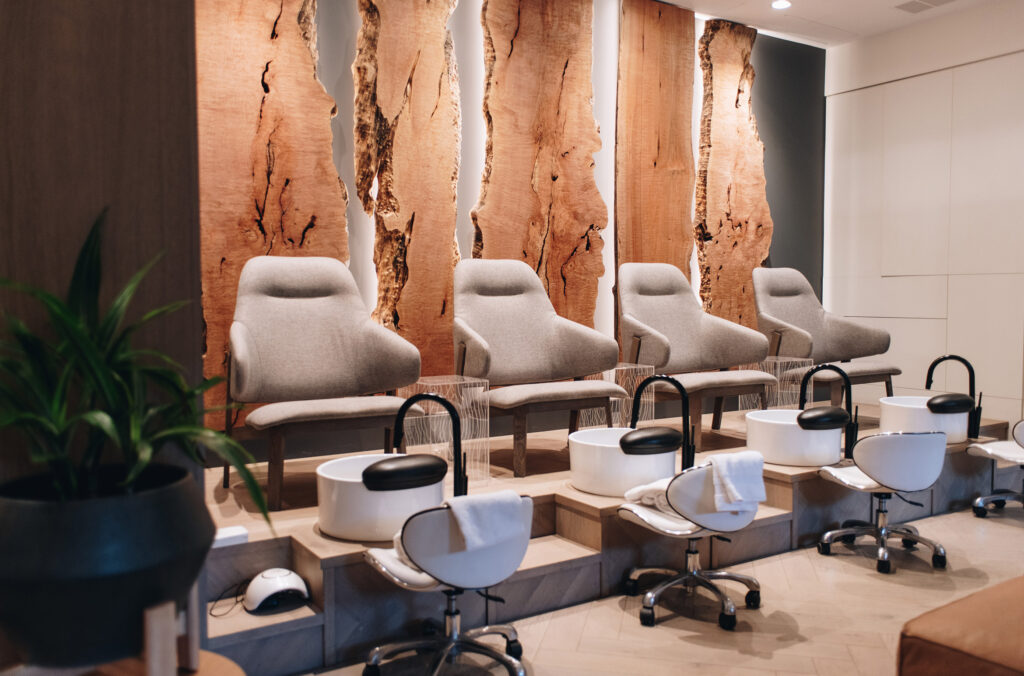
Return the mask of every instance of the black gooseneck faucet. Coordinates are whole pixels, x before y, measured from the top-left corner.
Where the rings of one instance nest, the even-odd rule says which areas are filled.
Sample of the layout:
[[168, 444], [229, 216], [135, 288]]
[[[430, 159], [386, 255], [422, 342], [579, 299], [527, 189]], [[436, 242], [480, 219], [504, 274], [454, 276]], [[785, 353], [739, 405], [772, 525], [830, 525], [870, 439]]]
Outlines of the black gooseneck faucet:
[[393, 451], [400, 447], [404, 434], [404, 419], [409, 409], [417, 402], [427, 400], [433, 401], [441, 405], [448, 413], [452, 421], [453, 455], [453, 472], [454, 496], [462, 496], [468, 493], [468, 478], [465, 467], [466, 463], [461, 447], [461, 419], [453, 404], [443, 397], [435, 393], [418, 393], [406, 399], [397, 412], [394, 425]]
[[[806, 372], [801, 382], [799, 401], [799, 406], [802, 411], [806, 405], [808, 385], [815, 374], [823, 370], [830, 370], [839, 374], [844, 382], [845, 412], [844, 443], [844, 457], [853, 458], [853, 448], [857, 441], [859, 426], [859, 408], [855, 413], [852, 403], [852, 384], [847, 373], [839, 367], [832, 364], [821, 364], [810, 369]], [[819, 426], [808, 426], [809, 429], [834, 429], [840, 425], [826, 425]], [[834, 415], [827, 416], [838, 423], [842, 419]], [[843, 410], [836, 407], [829, 407], [825, 410], [831, 411], [835, 408], [839, 413]], [[801, 427], [805, 426], [799, 416], [798, 421]]]
[[646, 378], [638, 385], [633, 398], [630, 427], [635, 429], [638, 423], [639, 418], [642, 392], [651, 384], [658, 381], [669, 382], [679, 393], [682, 405], [682, 432], [683, 436], [681, 458], [682, 465], [681, 469], [692, 467], [695, 459], [695, 445], [692, 440], [694, 435], [689, 419], [689, 398], [684, 386], [676, 379], [668, 375], [658, 374]]
[[935, 368], [942, 362], [951, 360], [960, 362], [967, 368], [969, 380], [969, 396], [972, 401], [972, 406], [968, 414], [968, 437], [976, 439], [980, 436], [981, 403], [982, 393], [975, 400], [975, 372], [971, 363], [960, 355], [949, 354], [937, 358], [930, 364], [926, 377], [925, 389], [931, 389]]

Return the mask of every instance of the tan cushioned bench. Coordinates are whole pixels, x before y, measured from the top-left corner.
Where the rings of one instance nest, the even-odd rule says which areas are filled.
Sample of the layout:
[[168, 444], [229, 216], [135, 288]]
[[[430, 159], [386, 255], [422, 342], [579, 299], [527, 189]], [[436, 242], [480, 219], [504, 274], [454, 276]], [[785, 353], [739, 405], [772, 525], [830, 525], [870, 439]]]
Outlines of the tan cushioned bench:
[[920, 676], [940, 674], [967, 674], [971, 676], [1004, 676], [1024, 674], [1024, 577], [1018, 577], [975, 593], [912, 619], [904, 625], [900, 638], [898, 662], [900, 676]]

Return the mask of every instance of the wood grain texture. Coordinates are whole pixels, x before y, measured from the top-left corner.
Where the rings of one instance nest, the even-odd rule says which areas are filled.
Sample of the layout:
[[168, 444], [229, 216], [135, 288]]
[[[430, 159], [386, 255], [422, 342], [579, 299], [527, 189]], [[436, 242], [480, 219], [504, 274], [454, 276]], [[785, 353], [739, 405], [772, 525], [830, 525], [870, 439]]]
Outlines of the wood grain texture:
[[479, 201], [471, 215], [475, 226], [474, 257], [522, 259], [539, 273], [556, 311], [563, 316], [592, 327], [597, 294], [597, 280], [603, 273], [601, 232], [607, 223], [607, 210], [595, 183], [593, 155], [601, 144], [592, 109], [592, 2], [588, 0], [485, 0], [482, 11], [485, 45], [486, 80], [484, 111], [488, 132], [485, 166]]
[[[205, 375], [223, 376], [228, 337], [241, 266], [256, 255], [317, 255], [347, 260], [346, 191], [333, 163], [330, 121], [337, 109], [316, 76], [315, 0], [235, 0], [229, 10], [221, 0], [197, 0], [195, 4], [200, 192], [200, 226], [203, 310], [206, 327]], [[224, 390], [221, 386], [207, 395], [206, 406], [224, 403]], [[224, 415], [209, 415], [206, 424], [220, 426]]]
[[706, 311], [752, 328], [757, 328], [752, 283], [752, 270], [763, 264], [769, 253], [773, 226], [765, 191], [764, 152], [750, 103], [755, 74], [750, 62], [750, 54], [757, 33], [755, 29], [722, 20], [711, 20], [706, 23], [699, 47], [704, 86], [700, 144], [700, 157], [696, 191], [696, 235], [701, 276], [701, 295]]
[[[196, 160], [194, 17], [192, 3], [56, 0], [41, 2], [0, 0], [0, 80], [4, 94], [0, 107], [0, 223], [0, 275], [64, 295], [78, 251], [92, 223], [104, 207], [109, 207], [103, 246], [103, 282], [106, 302], [144, 263], [163, 251], [163, 257], [140, 287], [129, 311], [131, 322], [147, 310], [184, 298], [190, 305], [138, 334], [135, 346], [162, 349], [184, 366], [194, 381], [201, 372], [202, 320], [199, 307], [198, 185]], [[28, 463], [21, 440], [1, 435], [0, 481], [38, 470]], [[2, 311], [21, 317], [36, 327], [42, 315], [36, 302], [18, 294], [0, 293]]]
[[655, 262], [676, 265], [689, 279], [693, 240], [693, 221], [691, 217], [695, 176], [691, 129], [694, 67], [694, 15], [691, 11], [652, 0], [623, 0], [621, 6], [618, 75], [615, 184], [616, 196], [616, 266], [630, 262]]
[[[359, 0], [362, 23], [358, 37], [357, 55], [352, 67], [355, 83], [355, 151], [356, 191], [366, 212], [375, 216], [374, 260], [379, 287], [373, 317], [420, 348], [424, 376], [453, 373], [452, 328], [453, 270], [460, 256], [456, 240], [456, 188], [459, 168], [460, 124], [458, 78], [454, 62], [452, 36], [446, 25], [456, 1]], [[376, 179], [376, 196], [370, 191]]]

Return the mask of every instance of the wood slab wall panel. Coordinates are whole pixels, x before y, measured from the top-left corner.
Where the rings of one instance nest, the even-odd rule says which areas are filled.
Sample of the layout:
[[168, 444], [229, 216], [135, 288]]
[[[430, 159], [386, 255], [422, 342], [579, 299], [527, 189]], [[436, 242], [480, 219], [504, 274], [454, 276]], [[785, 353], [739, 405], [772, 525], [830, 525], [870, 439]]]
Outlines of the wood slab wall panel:
[[[316, 76], [315, 0], [238, 0], [229, 7], [221, 0], [195, 0], [199, 157], [200, 223], [203, 311], [206, 326], [204, 371], [207, 376], [222, 376], [240, 271], [247, 259], [260, 255], [314, 255], [348, 260], [346, 220], [347, 194], [333, 163], [330, 121], [337, 109]], [[224, 403], [223, 386], [207, 394], [206, 406]], [[223, 415], [209, 415], [206, 423], [220, 426]]]
[[[194, 381], [201, 373], [202, 320], [199, 307], [198, 181], [196, 163], [194, 17], [190, 2], [149, 2], [54, 0], [43, 2], [0, 0], [0, 81], [4, 94], [0, 106], [0, 227], [0, 275], [65, 294], [78, 250], [101, 209], [109, 207], [104, 233], [103, 280], [106, 302], [146, 262], [163, 251], [163, 257], [143, 282], [129, 310], [131, 321], [152, 308], [183, 299], [191, 304], [139, 333], [136, 346], [162, 349], [184, 366]], [[38, 469], [29, 463], [21, 439], [3, 434], [0, 482]], [[0, 292], [0, 309], [38, 326], [43, 314], [38, 303], [23, 295]], [[0, 646], [0, 670], [6, 662]]]
[[[373, 317], [415, 344], [421, 351], [423, 375], [453, 373], [452, 324], [453, 270], [460, 256], [456, 240], [456, 190], [459, 166], [460, 122], [458, 79], [454, 60], [452, 36], [446, 26], [456, 1], [359, 0], [362, 23], [358, 37], [356, 59], [352, 68], [355, 79], [355, 153], [356, 191], [365, 211], [375, 217], [374, 260], [379, 288]], [[376, 179], [376, 197], [371, 190]]]
[[773, 226], [766, 194], [764, 167], [764, 151], [751, 107], [751, 92], [755, 75], [750, 63], [750, 55], [757, 34], [755, 29], [722, 20], [709, 20], [699, 44], [704, 91], [700, 132], [700, 156], [696, 192], [696, 236], [701, 277], [701, 295], [706, 311], [752, 328], [757, 326], [752, 284], [752, 269], [761, 266], [768, 256]]
[[485, 166], [479, 201], [471, 215], [475, 227], [474, 258], [522, 259], [537, 271], [558, 314], [592, 327], [597, 295], [597, 279], [604, 273], [601, 232], [607, 224], [607, 210], [595, 183], [593, 155], [601, 146], [592, 108], [592, 38], [593, 6], [591, 0], [485, 0], [482, 11], [486, 79], [484, 109], [488, 132]]
[[689, 277], [693, 240], [692, 210], [695, 175], [691, 129], [694, 68], [694, 15], [691, 11], [652, 0], [623, 0], [621, 7], [618, 80], [615, 187], [616, 191], [616, 266], [630, 262], [656, 262], [673, 264]]

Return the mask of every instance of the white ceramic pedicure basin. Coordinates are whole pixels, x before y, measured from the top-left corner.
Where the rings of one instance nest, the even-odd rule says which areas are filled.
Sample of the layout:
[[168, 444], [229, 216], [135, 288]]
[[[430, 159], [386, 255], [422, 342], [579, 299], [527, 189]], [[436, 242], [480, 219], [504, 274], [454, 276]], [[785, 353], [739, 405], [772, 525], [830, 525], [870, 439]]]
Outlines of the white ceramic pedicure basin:
[[967, 440], [968, 413], [935, 414], [927, 408], [927, 402], [932, 397], [922, 396], [894, 396], [880, 398], [880, 414], [879, 429], [883, 432], [925, 432], [940, 431], [946, 433], [948, 443], [958, 443]]
[[820, 430], [806, 430], [798, 426], [797, 417], [801, 412], [797, 409], [752, 410], [746, 414], [747, 431], [746, 442], [747, 448], [760, 452], [767, 463], [791, 466], [823, 466], [840, 462], [842, 445], [842, 429]]
[[594, 428], [575, 432], [569, 436], [571, 483], [574, 488], [589, 493], [612, 497], [624, 497], [626, 491], [637, 486], [674, 476], [677, 463], [677, 453], [673, 451], [646, 455], [627, 455], [620, 447], [620, 440], [625, 434], [635, 431], [630, 428]]
[[362, 482], [363, 471], [377, 461], [399, 457], [394, 454], [368, 454], [340, 458], [321, 464], [317, 469], [318, 511], [318, 524], [322, 533], [341, 539], [360, 541], [390, 541], [401, 528], [408, 517], [421, 510], [440, 505], [444, 499], [444, 480], [422, 487], [384, 491], [370, 491]]

